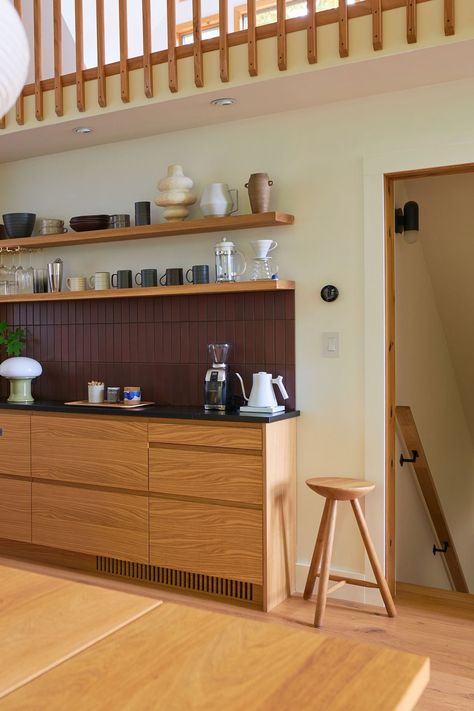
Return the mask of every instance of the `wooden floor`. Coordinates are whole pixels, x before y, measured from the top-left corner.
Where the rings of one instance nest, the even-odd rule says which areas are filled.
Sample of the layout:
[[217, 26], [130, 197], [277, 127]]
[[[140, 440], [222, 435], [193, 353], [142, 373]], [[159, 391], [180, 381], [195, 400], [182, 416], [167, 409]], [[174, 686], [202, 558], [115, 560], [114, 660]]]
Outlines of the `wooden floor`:
[[396, 601], [398, 616], [394, 619], [387, 618], [382, 608], [369, 608], [329, 601], [327, 608], [323, 630], [313, 629], [314, 601], [305, 601], [299, 596], [292, 597], [268, 614], [245, 610], [234, 606], [207, 601], [110, 579], [101, 578], [17, 562], [20, 567], [57, 575], [63, 578], [84, 581], [112, 589], [137, 593], [147, 597], [168, 601], [183, 602], [187, 605], [221, 611], [228, 611], [248, 617], [312, 630], [314, 634], [334, 635], [360, 641], [385, 645], [400, 650], [428, 656], [431, 660], [431, 681], [417, 707], [421, 711], [437, 711], [441, 709], [474, 710], [474, 596], [432, 590], [427, 597], [426, 590], [410, 586], [400, 586]]

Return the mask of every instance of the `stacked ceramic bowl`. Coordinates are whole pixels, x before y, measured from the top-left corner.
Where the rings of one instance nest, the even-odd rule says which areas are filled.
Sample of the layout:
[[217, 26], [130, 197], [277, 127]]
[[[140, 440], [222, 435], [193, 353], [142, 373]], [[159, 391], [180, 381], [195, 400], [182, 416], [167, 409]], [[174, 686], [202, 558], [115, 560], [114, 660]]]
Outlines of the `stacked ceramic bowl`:
[[23, 212], [21, 213], [8, 213], [3, 215], [3, 222], [7, 236], [11, 238], [28, 237], [32, 235], [36, 219], [36, 214]]
[[70, 227], [75, 231], [90, 231], [107, 229], [109, 226], [109, 215], [88, 215], [84, 216], [77, 216], [70, 219]]

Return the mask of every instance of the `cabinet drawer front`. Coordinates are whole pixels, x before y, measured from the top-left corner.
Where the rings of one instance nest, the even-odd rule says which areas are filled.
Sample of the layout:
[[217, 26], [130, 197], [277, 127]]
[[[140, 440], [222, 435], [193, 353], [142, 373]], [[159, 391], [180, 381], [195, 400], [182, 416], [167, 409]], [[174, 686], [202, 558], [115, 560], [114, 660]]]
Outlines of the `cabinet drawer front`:
[[32, 418], [32, 473], [34, 477], [86, 484], [92, 484], [131, 489], [148, 490], [148, 472], [147, 427], [146, 423], [128, 422], [98, 418], [70, 417], [63, 418], [43, 416]]
[[0, 479], [0, 538], [9, 539], [31, 543], [31, 482], [21, 481], [17, 481], [9, 479]]
[[0, 410], [0, 473], [12, 475], [25, 476], [31, 476], [30, 422], [30, 415], [21, 413], [7, 413]]
[[257, 510], [190, 502], [165, 500], [151, 498], [150, 503], [150, 562], [155, 565], [209, 575], [262, 584], [262, 512]]
[[117, 492], [92, 491], [79, 488], [34, 482], [32, 486], [32, 543], [95, 555], [100, 555], [140, 562], [148, 562], [148, 497]]
[[163, 493], [262, 505], [263, 496], [263, 476], [262, 457], [258, 455], [227, 452], [199, 451], [152, 446], [149, 451], [150, 477], [150, 490]]
[[149, 427], [149, 442], [157, 442], [184, 445], [192, 445], [241, 449], [262, 450], [262, 431], [260, 426], [251, 427], [245, 426], [230, 426], [207, 424], [190, 424], [152, 423]]

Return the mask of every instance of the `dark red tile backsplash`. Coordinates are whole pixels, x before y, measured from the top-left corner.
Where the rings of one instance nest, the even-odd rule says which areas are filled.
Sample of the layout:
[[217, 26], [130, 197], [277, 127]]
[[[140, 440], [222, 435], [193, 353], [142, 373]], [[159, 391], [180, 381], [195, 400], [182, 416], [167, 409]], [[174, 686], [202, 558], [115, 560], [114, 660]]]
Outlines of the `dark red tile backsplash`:
[[[164, 405], [202, 405], [203, 378], [209, 363], [207, 343], [223, 341], [230, 342], [233, 346], [230, 362], [232, 370], [240, 372], [250, 390], [252, 373], [261, 370], [282, 375], [290, 397], [286, 403], [289, 408], [295, 408], [295, 360], [294, 291], [235, 294], [128, 298], [1, 305], [0, 314], [13, 327], [24, 327], [27, 333], [25, 355], [35, 358], [43, 365], [43, 375], [32, 383], [35, 398], [46, 400], [74, 400], [87, 398], [87, 380], [102, 380], [108, 385], [140, 385], [144, 398]], [[0, 385], [0, 396], [6, 397], [9, 385], [2, 377]]]

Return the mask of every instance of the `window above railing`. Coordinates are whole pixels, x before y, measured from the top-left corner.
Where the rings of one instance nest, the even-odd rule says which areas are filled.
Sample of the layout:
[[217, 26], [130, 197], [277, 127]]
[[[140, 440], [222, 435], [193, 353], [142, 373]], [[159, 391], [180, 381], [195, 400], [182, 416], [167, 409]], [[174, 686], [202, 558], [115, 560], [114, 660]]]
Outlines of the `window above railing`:
[[[229, 81], [231, 73], [229, 47], [247, 44], [248, 72], [250, 76], [258, 76], [258, 45], [260, 40], [276, 37], [275, 62], [281, 71], [287, 70], [287, 34], [306, 30], [307, 60], [311, 65], [317, 62], [318, 28], [332, 24], [338, 25], [339, 56], [343, 58], [349, 55], [350, 21], [356, 17], [372, 16], [372, 49], [383, 49], [383, 21], [384, 11], [405, 7], [407, 42], [415, 42], [417, 38], [417, 9], [419, 4], [431, 0], [249, 0], [245, 3], [240, 0], [11, 0], [22, 18], [29, 40], [32, 59], [27, 83], [16, 105], [16, 123], [24, 123], [23, 97], [34, 95], [36, 120], [43, 120], [43, 92], [54, 90], [56, 115], [63, 116], [63, 87], [75, 86], [77, 110], [86, 110], [85, 82], [97, 80], [97, 102], [100, 107], [107, 106], [107, 76], [120, 75], [121, 98], [124, 103], [130, 101], [129, 72], [140, 68], [144, 72], [143, 90], [146, 97], [154, 97], [153, 65], [166, 64], [168, 69], [168, 89], [175, 93], [179, 87], [179, 59], [193, 56], [195, 85], [204, 87], [203, 53], [216, 51], [221, 82]], [[443, 0], [445, 34], [454, 34], [454, 0]], [[3, 118], [0, 127], [6, 126]]]

